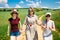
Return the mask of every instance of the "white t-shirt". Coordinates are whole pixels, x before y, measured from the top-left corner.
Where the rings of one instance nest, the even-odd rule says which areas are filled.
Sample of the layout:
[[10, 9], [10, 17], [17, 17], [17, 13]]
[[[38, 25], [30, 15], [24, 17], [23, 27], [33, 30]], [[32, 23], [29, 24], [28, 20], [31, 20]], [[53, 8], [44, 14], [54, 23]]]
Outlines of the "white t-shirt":
[[43, 20], [43, 24], [44, 26], [45, 24], [47, 28], [43, 31], [43, 36], [48, 36], [52, 34], [51, 29], [50, 31], [49, 27], [55, 27], [54, 21], [50, 20], [47, 22], [47, 24], [46, 23], [46, 19], [44, 22]]

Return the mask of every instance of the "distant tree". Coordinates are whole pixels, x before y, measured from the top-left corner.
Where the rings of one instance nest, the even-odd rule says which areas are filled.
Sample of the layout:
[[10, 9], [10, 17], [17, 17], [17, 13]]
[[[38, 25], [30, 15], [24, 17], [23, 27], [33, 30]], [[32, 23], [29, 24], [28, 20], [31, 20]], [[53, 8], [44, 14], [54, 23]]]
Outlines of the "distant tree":
[[19, 11], [18, 8], [17, 11]]
[[55, 9], [52, 10], [55, 11]]
[[3, 11], [6, 11], [6, 9], [3, 9]]
[[37, 12], [42, 11], [42, 8], [37, 9], [39, 8], [35, 8], [36, 13]]
[[12, 11], [10, 9], [6, 11]]
[[3, 11], [1, 8], [0, 11]]

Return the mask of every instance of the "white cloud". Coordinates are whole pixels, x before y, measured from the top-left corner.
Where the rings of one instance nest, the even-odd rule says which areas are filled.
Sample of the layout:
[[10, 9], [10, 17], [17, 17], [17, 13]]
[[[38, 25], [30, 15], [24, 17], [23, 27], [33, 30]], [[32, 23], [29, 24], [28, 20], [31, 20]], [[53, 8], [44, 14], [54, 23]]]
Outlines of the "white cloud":
[[34, 3], [33, 2], [35, 1], [30, 0], [26, 0], [26, 2]]
[[60, 2], [55, 2], [59, 4], [60, 4]]
[[36, 6], [39, 6], [39, 2], [36, 2]]
[[9, 5], [7, 4], [8, 0], [0, 0], [0, 8], [9, 8]]
[[51, 8], [49, 9], [60, 9], [60, 6], [57, 7]]
[[[31, 0], [25, 0], [28, 2], [33, 3], [35, 1]], [[41, 3], [41, 0], [34, 0], [37, 2]]]
[[40, 3], [39, 5], [39, 2], [34, 3], [36, 2], [32, 2], [31, 4], [27, 4], [27, 5], [35, 8], [39, 7]]
[[40, 3], [42, 3], [41, 0], [40, 1]]
[[33, 1], [29, 1], [27, 2], [34, 3], [34, 1]]
[[9, 8], [9, 5], [7, 4], [5, 4], [5, 8]]
[[47, 8], [49, 7], [43, 6], [40, 8]]
[[37, 2], [42, 3], [41, 0], [36, 0]]
[[57, 8], [50, 8], [53, 9], [59, 9]]
[[6, 3], [7, 3], [7, 0], [2, 0]]
[[60, 8], [50, 8], [53, 9], [60, 9]]
[[0, 8], [4, 8], [2, 7], [0, 7]]
[[18, 3], [22, 4], [25, 2], [21, 1]]
[[30, 7], [31, 6], [32, 7], [39, 8], [41, 5], [41, 0], [34, 0], [37, 2], [35, 2], [32, 0], [27, 0], [25, 1], [30, 2], [30, 4], [26, 4]]
[[60, 9], [60, 6], [57, 7]]
[[22, 8], [20, 5], [16, 4], [15, 8]]
[[56, 7], [51, 9], [60, 9], [60, 6]]
[[9, 6], [6, 2], [6, 4], [2, 3], [4, 4], [0, 4], [0, 8], [9, 8]]
[[0, 3], [5, 2], [3, 3], [7, 3], [8, 0], [0, 0]]
[[31, 0], [26, 0], [27, 2]]

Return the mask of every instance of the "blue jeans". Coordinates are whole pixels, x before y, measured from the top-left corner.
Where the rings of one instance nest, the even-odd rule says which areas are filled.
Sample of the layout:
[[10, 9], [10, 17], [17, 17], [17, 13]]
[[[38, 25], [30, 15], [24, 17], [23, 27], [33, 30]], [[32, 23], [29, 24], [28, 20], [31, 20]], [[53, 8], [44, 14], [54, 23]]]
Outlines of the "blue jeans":
[[19, 36], [20, 34], [20, 32], [18, 31], [14, 32], [10, 32], [10, 36]]

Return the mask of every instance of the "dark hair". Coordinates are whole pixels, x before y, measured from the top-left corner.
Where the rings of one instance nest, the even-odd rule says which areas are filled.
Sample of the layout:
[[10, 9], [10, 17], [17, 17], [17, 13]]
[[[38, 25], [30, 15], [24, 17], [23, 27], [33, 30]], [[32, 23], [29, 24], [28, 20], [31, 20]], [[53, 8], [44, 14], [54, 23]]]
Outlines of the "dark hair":
[[18, 13], [15, 11], [14, 10], [11, 14], [12, 17], [14, 13], [15, 14], [16, 14], [18, 18]]
[[48, 15], [47, 13], [46, 17], [50, 17], [49, 13]]
[[33, 12], [33, 16], [35, 13], [33, 9], [34, 8], [30, 8], [33, 10], [28, 9], [28, 15], [30, 15], [30, 12]]

